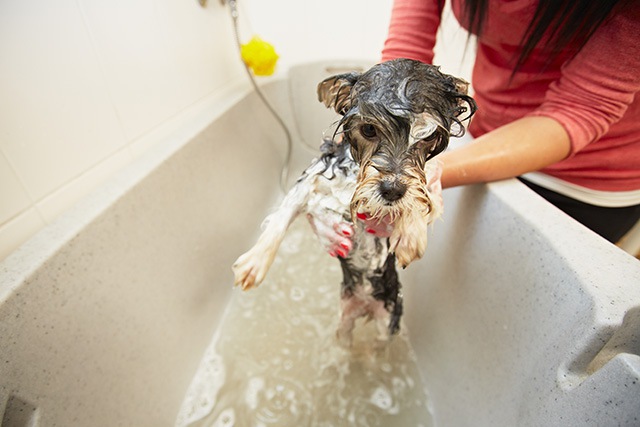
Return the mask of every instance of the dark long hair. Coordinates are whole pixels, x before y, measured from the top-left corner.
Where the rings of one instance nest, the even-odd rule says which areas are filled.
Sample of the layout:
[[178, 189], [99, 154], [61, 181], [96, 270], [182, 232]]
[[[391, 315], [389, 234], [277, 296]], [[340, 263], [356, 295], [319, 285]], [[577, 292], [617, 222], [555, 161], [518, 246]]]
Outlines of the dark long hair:
[[[632, 3], [628, 0], [539, 0], [535, 13], [520, 43], [522, 49], [518, 59], [514, 58], [514, 66], [513, 73], [520, 69], [527, 60], [535, 48], [541, 48], [548, 54], [545, 66], [549, 65], [563, 50], [568, 50], [570, 60], [574, 57], [598, 28], [611, 14], [618, 3]], [[464, 18], [470, 33], [478, 35], [482, 33], [487, 16], [489, 0], [466, 0]]]

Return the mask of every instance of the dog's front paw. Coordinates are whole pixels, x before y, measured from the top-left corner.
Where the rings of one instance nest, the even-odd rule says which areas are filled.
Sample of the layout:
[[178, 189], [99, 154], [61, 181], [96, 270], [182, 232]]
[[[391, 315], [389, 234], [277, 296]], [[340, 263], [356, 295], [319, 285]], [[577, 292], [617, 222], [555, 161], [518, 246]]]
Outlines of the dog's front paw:
[[396, 226], [390, 238], [390, 250], [395, 253], [396, 259], [399, 264], [402, 268], [406, 268], [411, 262], [422, 257], [426, 251], [427, 243], [427, 225], [424, 221], [420, 221], [411, 226]]
[[256, 251], [254, 248], [239, 257], [233, 265], [232, 268], [235, 276], [234, 285], [241, 287], [241, 289], [245, 291], [257, 286], [263, 281], [272, 262], [272, 259], [268, 255], [261, 251]]

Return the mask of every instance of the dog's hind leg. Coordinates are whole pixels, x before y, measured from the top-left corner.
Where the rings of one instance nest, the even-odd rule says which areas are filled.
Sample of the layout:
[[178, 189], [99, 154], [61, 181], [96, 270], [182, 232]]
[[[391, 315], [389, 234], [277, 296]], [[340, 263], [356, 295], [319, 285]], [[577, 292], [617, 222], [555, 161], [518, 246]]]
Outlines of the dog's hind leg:
[[323, 171], [324, 165], [320, 162], [316, 161], [304, 172], [295, 185], [286, 195], [277, 210], [266, 218], [263, 225], [263, 231], [257, 242], [252, 248], [237, 259], [232, 268], [235, 276], [235, 285], [247, 290], [257, 286], [263, 281], [273, 261], [288, 228], [296, 217], [304, 210], [310, 195], [314, 189], [314, 185], [317, 175]]
[[353, 338], [352, 334], [356, 320], [367, 313], [366, 302], [356, 296], [343, 294], [341, 298], [341, 315], [340, 322], [336, 334], [339, 344], [344, 347], [347, 348], [351, 347]]
[[391, 315], [388, 311], [384, 305], [384, 302], [380, 301], [376, 301], [376, 303], [372, 310], [372, 317], [374, 318], [377, 332], [376, 341], [378, 345], [386, 344], [390, 340], [392, 333], [390, 329]]

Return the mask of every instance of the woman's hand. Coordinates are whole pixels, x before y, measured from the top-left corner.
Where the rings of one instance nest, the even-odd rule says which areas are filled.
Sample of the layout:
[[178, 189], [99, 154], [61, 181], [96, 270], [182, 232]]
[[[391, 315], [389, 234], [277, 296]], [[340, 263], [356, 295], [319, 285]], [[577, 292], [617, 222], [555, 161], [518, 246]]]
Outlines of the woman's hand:
[[345, 221], [341, 215], [334, 213], [335, 214], [318, 217], [307, 214], [307, 218], [316, 235], [327, 252], [333, 257], [339, 257], [346, 258], [353, 247], [352, 239], [354, 234], [354, 229], [352, 224]]
[[381, 218], [371, 218], [368, 214], [364, 213], [357, 213], [357, 219], [363, 223], [366, 232], [375, 235], [375, 236], [385, 238], [390, 236], [393, 229], [393, 225], [389, 216], [385, 216]]

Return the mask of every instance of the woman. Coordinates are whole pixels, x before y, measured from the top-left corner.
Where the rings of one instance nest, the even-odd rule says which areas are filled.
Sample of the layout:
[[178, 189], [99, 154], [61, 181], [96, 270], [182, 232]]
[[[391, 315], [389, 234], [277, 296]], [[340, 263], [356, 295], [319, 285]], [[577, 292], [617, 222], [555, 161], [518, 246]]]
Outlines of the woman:
[[[606, 2], [589, 0], [452, 0], [452, 10], [461, 24], [477, 37], [477, 55], [471, 82], [479, 109], [468, 128], [476, 141], [459, 149], [446, 152], [439, 157], [443, 163], [442, 188], [521, 176], [522, 181], [564, 211], [613, 243], [621, 238], [640, 218], [640, 97], [635, 96], [640, 88], [640, 9], [637, 1]], [[436, 0], [395, 0], [388, 36], [383, 51], [383, 61], [403, 57], [430, 63], [444, 1]]]

